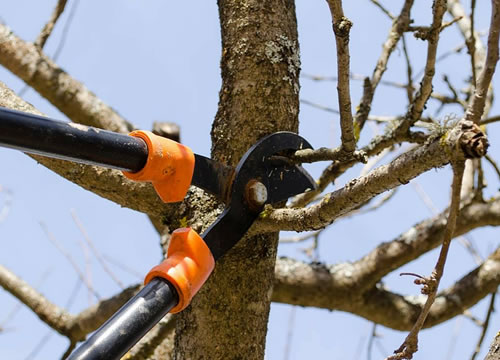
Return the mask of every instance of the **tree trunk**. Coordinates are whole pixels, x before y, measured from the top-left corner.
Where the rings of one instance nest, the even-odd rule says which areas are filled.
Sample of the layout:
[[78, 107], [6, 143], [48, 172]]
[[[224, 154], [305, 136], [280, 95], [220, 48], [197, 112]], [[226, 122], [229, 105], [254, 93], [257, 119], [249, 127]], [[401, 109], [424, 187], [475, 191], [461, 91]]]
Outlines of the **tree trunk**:
[[489, 351], [485, 358], [485, 360], [500, 360], [500, 332], [498, 332], [495, 337], [493, 341]]
[[[234, 166], [249, 147], [264, 135], [281, 130], [298, 131], [298, 100], [300, 63], [294, 0], [219, 0], [222, 41], [222, 83], [219, 106], [212, 130], [212, 158]], [[217, 263], [214, 273], [187, 309], [180, 314], [177, 322], [174, 358], [179, 359], [263, 359], [277, 247], [278, 233], [244, 239]], [[195, 204], [198, 213], [207, 213], [208, 201]], [[203, 218], [204, 226], [214, 219]]]

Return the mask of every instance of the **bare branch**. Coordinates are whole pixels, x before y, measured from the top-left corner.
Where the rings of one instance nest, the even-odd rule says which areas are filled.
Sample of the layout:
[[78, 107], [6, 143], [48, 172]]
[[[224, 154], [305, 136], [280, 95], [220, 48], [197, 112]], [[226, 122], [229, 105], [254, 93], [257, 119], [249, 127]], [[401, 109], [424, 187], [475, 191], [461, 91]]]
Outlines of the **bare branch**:
[[67, 335], [67, 330], [66, 325], [71, 319], [71, 315], [61, 308], [52, 303], [41, 294], [20, 278], [0, 264], [0, 286], [13, 295], [29, 308], [44, 322], [62, 335]]
[[40, 51], [35, 45], [25, 42], [14, 34], [7, 26], [0, 24], [0, 64], [19, 77], [49, 101], [62, 112], [75, 122], [126, 134], [135, 127], [124, 119], [89, 90], [80, 82], [74, 79]]
[[[291, 259], [280, 258], [277, 262], [275, 272], [275, 284], [272, 301], [302, 306], [310, 306], [348, 312], [390, 328], [403, 331], [411, 329], [425, 302], [426, 296], [404, 296], [390, 292], [380, 283], [371, 288], [358, 288], [355, 274], [351, 273], [352, 269], [348, 263], [328, 266], [315, 263], [307, 264]], [[496, 289], [500, 283], [500, 249], [497, 249], [483, 264], [466, 275], [449, 288], [439, 293], [424, 325], [424, 329], [434, 326], [463, 313], [466, 309], [471, 307]]]
[[[447, 6], [448, 12], [455, 18], [459, 18], [457, 24], [464, 39], [470, 55], [474, 58], [470, 60], [475, 68], [471, 71], [476, 74], [482, 70], [485, 57], [485, 48], [478, 33], [474, 31], [473, 21], [466, 13], [460, 0], [447, 0]], [[474, 49], [470, 48], [473, 44]]]
[[472, 101], [469, 105], [465, 115], [465, 119], [475, 122], [477, 124], [479, 123], [484, 112], [489, 88], [498, 61], [499, 55], [500, 16], [500, 0], [492, 0], [492, 13], [490, 25], [490, 29], [488, 39], [488, 48], [485, 63], [482, 71], [479, 77]]
[[434, 77], [437, 49], [444, 14], [446, 10], [446, 0], [435, 0], [433, 4], [433, 20], [430, 28], [426, 35], [426, 39], [428, 43], [427, 52], [427, 56], [424, 75], [419, 88], [413, 102], [410, 106], [406, 115], [405, 121], [401, 122], [402, 131], [407, 131], [421, 116], [425, 105], [432, 91], [432, 82]]
[[410, 12], [414, 2], [414, 0], [405, 0], [405, 1], [400, 14], [393, 24], [386, 41], [383, 46], [383, 49], [372, 75], [371, 79], [367, 80], [365, 84], [362, 98], [355, 116], [355, 136], [358, 138], [361, 131], [367, 119], [370, 112], [374, 94], [377, 87], [381, 79], [387, 68], [387, 64], [390, 56], [395, 48], [401, 37], [410, 23]]
[[[335, 309], [352, 300], [351, 291], [364, 292], [374, 287], [385, 275], [410, 262], [440, 245], [446, 226], [447, 210], [434, 217], [426, 220], [415, 225], [392, 241], [384, 242], [358, 261], [330, 266], [317, 267], [300, 263], [293, 260], [279, 259], [276, 267], [275, 300], [282, 302], [304, 306], [314, 306], [322, 308]], [[486, 226], [500, 226], [500, 199], [495, 199], [488, 203], [473, 203], [463, 206], [458, 217], [454, 236], [458, 237], [476, 228]], [[332, 274], [327, 276], [315, 275], [316, 270], [321, 272], [322, 268]]]
[[412, 68], [410, 59], [409, 52], [404, 34], [403, 34], [401, 38], [402, 40], [403, 50], [405, 58], [407, 71], [407, 86], [406, 86], [408, 102], [410, 105], [413, 101], [413, 92], [414, 90], [412, 76]]
[[[318, 196], [329, 184], [354, 165], [358, 163], [358, 157], [354, 157], [346, 162], [339, 161], [335, 161], [324, 170], [317, 182], [317, 189], [305, 193], [297, 196], [294, 199], [291, 203], [290, 207], [300, 207], [305, 205]], [[409, 142], [422, 144], [427, 141], [427, 135], [420, 132], [408, 133], [401, 133], [389, 132], [391, 133], [375, 137], [369, 144], [354, 153], [361, 155], [363, 160], [367, 155], [367, 157], [376, 155], [395, 144], [407, 141]], [[312, 157], [314, 153], [307, 155]], [[331, 151], [337, 152], [338, 150], [335, 149]], [[318, 150], [321, 152], [324, 150], [320, 149]]]
[[480, 337], [476, 346], [474, 352], [471, 357], [471, 360], [475, 360], [475, 359], [479, 353], [487, 331], [491, 317], [491, 316], [494, 311], [494, 305], [497, 292], [498, 289], [491, 294], [490, 301], [487, 312], [485, 320], [483, 323], [482, 330]]
[[102, 257], [99, 252], [94, 245], [87, 232], [85, 228], [78, 217], [75, 210], [73, 208], [70, 212], [72, 217], [74, 221], [84, 238], [87, 244], [96, 258], [103, 268], [104, 270], [111, 278], [121, 289], [124, 289], [125, 287], [121, 281], [117, 277], [109, 268]]
[[497, 163], [488, 155], [486, 155], [485, 158], [493, 167], [495, 170], [500, 179], [500, 169]]
[[338, 81], [337, 86], [340, 111], [342, 150], [347, 153], [351, 153], [355, 150], [356, 142], [353, 130], [353, 121], [351, 105], [350, 90], [350, 66], [349, 43], [349, 35], [352, 22], [344, 16], [341, 0], [327, 0], [331, 13], [333, 24], [333, 29], [335, 34], [337, 51], [337, 65]]
[[498, 332], [493, 340], [488, 353], [484, 360], [500, 360], [500, 332]]
[[40, 33], [36, 40], [34, 44], [36, 46], [40, 49], [43, 49], [44, 45], [51, 34], [54, 27], [57, 21], [64, 10], [67, 2], [67, 0], [59, 0], [49, 20]]
[[[165, 219], [171, 216], [175, 218], [177, 217], [178, 204], [165, 204], [158, 197], [152, 186], [148, 183], [133, 182], [125, 178], [120, 171], [105, 169], [94, 166], [83, 165], [61, 160], [47, 158], [39, 156], [31, 156], [37, 161], [68, 180], [96, 194], [121, 205], [153, 216], [157, 216]], [[4, 84], [0, 81], [0, 106], [39, 115], [44, 115], [31, 105], [17, 96]]]
[[378, 0], [369, 0], [376, 6], [385, 14], [392, 20], [396, 19], [395, 18], [395, 16], [381, 4], [380, 3]]
[[480, 122], [480, 125], [484, 125], [500, 121], [500, 115], [498, 116], [493, 116], [485, 119]]
[[[403, 154], [388, 164], [379, 167], [365, 176], [352, 180], [341, 189], [326, 195], [320, 203], [307, 208], [291, 209], [264, 210], [254, 228], [261, 232], [275, 231], [276, 229], [299, 231], [319, 229], [331, 223], [337, 218], [347, 213], [368, 200], [381, 193], [407, 183], [420, 174], [433, 168], [442, 166], [454, 159], [458, 160], [473, 156], [477, 144], [481, 156], [485, 154], [487, 146], [486, 138], [477, 125], [466, 121], [461, 121], [442, 137]], [[471, 142], [476, 134], [478, 139], [483, 139], [474, 146]]]
[[439, 284], [443, 274], [451, 241], [455, 232], [457, 216], [458, 216], [461, 196], [460, 195], [465, 165], [463, 160], [452, 163], [453, 171], [453, 176], [451, 200], [447, 222], [443, 237], [443, 241], [440, 253], [435, 268], [429, 278], [416, 278], [415, 284], [423, 285], [422, 293], [428, 296], [420, 314], [410, 332], [400, 347], [396, 350], [394, 355], [387, 357], [388, 360], [412, 359], [414, 354], [418, 349], [418, 335], [423, 326], [437, 295]]
[[365, 163], [367, 162], [366, 154], [362, 151], [354, 151], [347, 154], [343, 147], [335, 148], [328, 148], [322, 147], [317, 149], [306, 149], [297, 151], [291, 158], [294, 161], [298, 163], [309, 163], [321, 161], [335, 161], [348, 162], [353, 161]]
[[12, 203], [12, 192], [7, 188], [1, 185], [0, 186], [0, 193], [1, 193], [5, 194], [3, 202], [0, 207], [0, 223], [2, 223], [7, 217], [10, 211]]
[[75, 261], [72, 257], [56, 239], [54, 235], [49, 231], [45, 223], [41, 222], [40, 221], [40, 225], [49, 240], [65, 258], [66, 258], [73, 268], [82, 282], [86, 285], [87, 289], [98, 299], [100, 299], [100, 296], [93, 287], [89, 280], [85, 276], [78, 266]]

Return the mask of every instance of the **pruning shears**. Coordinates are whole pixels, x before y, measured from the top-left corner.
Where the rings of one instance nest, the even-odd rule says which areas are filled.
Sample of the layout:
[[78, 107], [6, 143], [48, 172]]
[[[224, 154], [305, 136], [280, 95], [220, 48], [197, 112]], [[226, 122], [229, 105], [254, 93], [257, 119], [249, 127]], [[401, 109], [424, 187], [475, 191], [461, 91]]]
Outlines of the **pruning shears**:
[[0, 146], [13, 148], [30, 153], [121, 170], [130, 180], [151, 182], [159, 196], [165, 202], [176, 202], [184, 199], [190, 186], [194, 185], [208, 192], [225, 204], [224, 210], [201, 236], [189, 228], [176, 229], [172, 234], [166, 259], [147, 274], [144, 287], [70, 355], [71, 360], [119, 359], [157, 323], [169, 312], [176, 313], [185, 309], [213, 271], [216, 261], [229, 251], [246, 233], [266, 205], [281, 202], [292, 196], [315, 188], [315, 182], [303, 168], [288, 159], [296, 150], [313, 148], [308, 142], [297, 134], [289, 132], [278, 132], [262, 138], [247, 151], [235, 169], [192, 152], [189, 147], [166, 138], [141, 130], [125, 135], [72, 123], [66, 123], [22, 112], [0, 108]]

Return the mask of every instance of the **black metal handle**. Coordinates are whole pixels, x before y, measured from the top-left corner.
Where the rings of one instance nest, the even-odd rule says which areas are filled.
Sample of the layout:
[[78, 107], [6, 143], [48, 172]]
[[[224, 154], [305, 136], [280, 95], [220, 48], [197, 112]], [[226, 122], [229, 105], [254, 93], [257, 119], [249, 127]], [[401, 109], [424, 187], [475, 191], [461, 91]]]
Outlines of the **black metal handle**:
[[103, 166], [131, 172], [136, 172], [142, 169], [147, 161], [148, 151], [147, 146], [144, 141], [138, 138], [77, 124], [58, 121], [39, 116], [0, 107], [0, 145], [35, 154], [83, 163]]
[[132, 298], [69, 356], [68, 360], [109, 360], [120, 359], [131, 348], [157, 323], [177, 304], [178, 300], [176, 289], [167, 280], [160, 278], [154, 278], [136, 295]]

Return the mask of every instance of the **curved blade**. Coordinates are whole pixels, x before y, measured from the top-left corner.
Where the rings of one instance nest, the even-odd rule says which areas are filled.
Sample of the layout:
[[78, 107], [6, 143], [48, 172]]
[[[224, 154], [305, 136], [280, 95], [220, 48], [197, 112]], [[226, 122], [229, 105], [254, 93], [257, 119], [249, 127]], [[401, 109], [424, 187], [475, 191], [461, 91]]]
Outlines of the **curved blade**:
[[317, 185], [314, 179], [310, 176], [308, 172], [298, 165], [284, 163], [272, 170], [272, 171], [269, 175], [269, 179], [268, 198], [267, 203], [272, 204], [286, 200], [295, 195], [311, 190], [316, 189]]
[[289, 197], [314, 188], [316, 184], [303, 168], [288, 161], [287, 156], [298, 150], [312, 148], [308, 142], [297, 134], [289, 132], [278, 132], [263, 138], [249, 149], [242, 158], [235, 170], [226, 209], [218, 218], [202, 235], [216, 261], [233, 247], [244, 235], [258, 216], [264, 206], [258, 208], [250, 207], [245, 198], [245, 188], [250, 181], [257, 180], [266, 186], [268, 197], [266, 203], [273, 203], [285, 200]]

